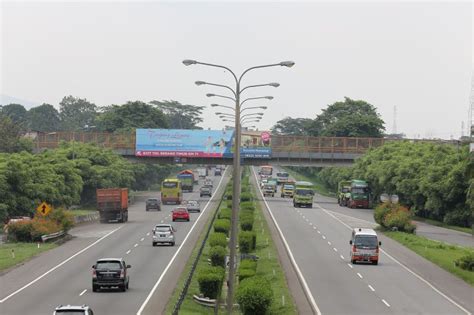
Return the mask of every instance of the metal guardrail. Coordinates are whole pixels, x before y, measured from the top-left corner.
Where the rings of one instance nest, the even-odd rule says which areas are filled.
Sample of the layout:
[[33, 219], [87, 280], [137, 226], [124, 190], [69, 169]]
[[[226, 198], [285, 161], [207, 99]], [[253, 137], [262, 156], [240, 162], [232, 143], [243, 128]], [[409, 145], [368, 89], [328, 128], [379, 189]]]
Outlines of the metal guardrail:
[[[223, 194], [215, 211], [213, 215], [212, 219], [206, 232], [206, 234], [202, 242], [197, 255], [193, 263], [190, 271], [185, 281], [183, 288], [177, 301], [173, 309], [172, 315], [178, 315], [178, 312], [187, 294], [190, 284], [198, 263], [201, 256], [206, 243], [213, 226], [215, 220], [219, 211], [221, 205], [224, 199], [226, 189], [225, 189], [226, 185], [224, 188]], [[216, 302], [216, 307], [218, 304]]]
[[46, 235], [42, 235], [41, 237], [43, 243], [44, 242], [48, 240], [60, 237], [64, 235], [65, 233], [64, 231], [60, 231], [58, 232]]

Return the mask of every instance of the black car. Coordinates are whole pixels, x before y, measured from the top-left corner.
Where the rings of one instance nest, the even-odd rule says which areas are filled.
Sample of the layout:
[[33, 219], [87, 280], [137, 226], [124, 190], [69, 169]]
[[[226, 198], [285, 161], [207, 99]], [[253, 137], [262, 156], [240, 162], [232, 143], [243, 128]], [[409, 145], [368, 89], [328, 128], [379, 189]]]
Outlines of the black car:
[[128, 269], [132, 267], [126, 264], [122, 258], [104, 258], [98, 260], [95, 265], [92, 266], [92, 291], [95, 292], [99, 291], [103, 287], [111, 288], [114, 287], [118, 287], [118, 289], [122, 291], [126, 291], [129, 287], [129, 280]]
[[146, 201], [146, 211], [153, 210], [151, 209], [156, 209], [157, 211], [161, 211], [161, 209], [160, 200], [156, 198], [148, 198]]

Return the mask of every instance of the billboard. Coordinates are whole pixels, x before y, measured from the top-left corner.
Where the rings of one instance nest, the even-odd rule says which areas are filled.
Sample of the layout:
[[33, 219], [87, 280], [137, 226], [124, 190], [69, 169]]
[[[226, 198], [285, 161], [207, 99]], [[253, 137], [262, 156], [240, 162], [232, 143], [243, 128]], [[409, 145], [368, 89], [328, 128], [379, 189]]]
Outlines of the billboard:
[[194, 130], [172, 129], [136, 129], [136, 141], [135, 156], [146, 157], [226, 157], [232, 157], [231, 151], [233, 136], [233, 130]]
[[272, 154], [271, 145], [271, 137], [269, 132], [265, 131], [243, 131], [241, 137], [241, 156], [244, 158], [271, 158], [271, 152]]

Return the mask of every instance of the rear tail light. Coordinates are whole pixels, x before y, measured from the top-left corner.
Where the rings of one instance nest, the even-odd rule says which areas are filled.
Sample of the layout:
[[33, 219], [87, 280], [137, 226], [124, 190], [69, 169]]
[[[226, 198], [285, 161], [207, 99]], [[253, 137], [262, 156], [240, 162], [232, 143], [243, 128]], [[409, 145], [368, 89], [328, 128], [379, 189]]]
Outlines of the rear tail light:
[[96, 271], [94, 268], [92, 272], [92, 276], [95, 280], [97, 277]]
[[376, 253], [379, 254], [379, 246], [377, 246], [376, 249]]
[[354, 254], [357, 250], [355, 245], [353, 245], [352, 248], [352, 252], [354, 252]]
[[121, 278], [123, 279], [125, 277], [125, 273], [124, 270], [121, 270], [120, 277]]

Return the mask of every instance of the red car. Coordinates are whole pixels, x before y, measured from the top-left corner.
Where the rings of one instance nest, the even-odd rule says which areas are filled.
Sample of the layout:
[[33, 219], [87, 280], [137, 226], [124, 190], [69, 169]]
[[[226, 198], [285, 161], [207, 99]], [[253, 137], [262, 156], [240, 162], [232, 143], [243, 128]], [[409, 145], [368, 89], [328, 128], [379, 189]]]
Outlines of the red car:
[[172, 221], [181, 220], [190, 221], [190, 216], [188, 211], [187, 208], [183, 207], [178, 207], [180, 208], [175, 208], [172, 212]]

